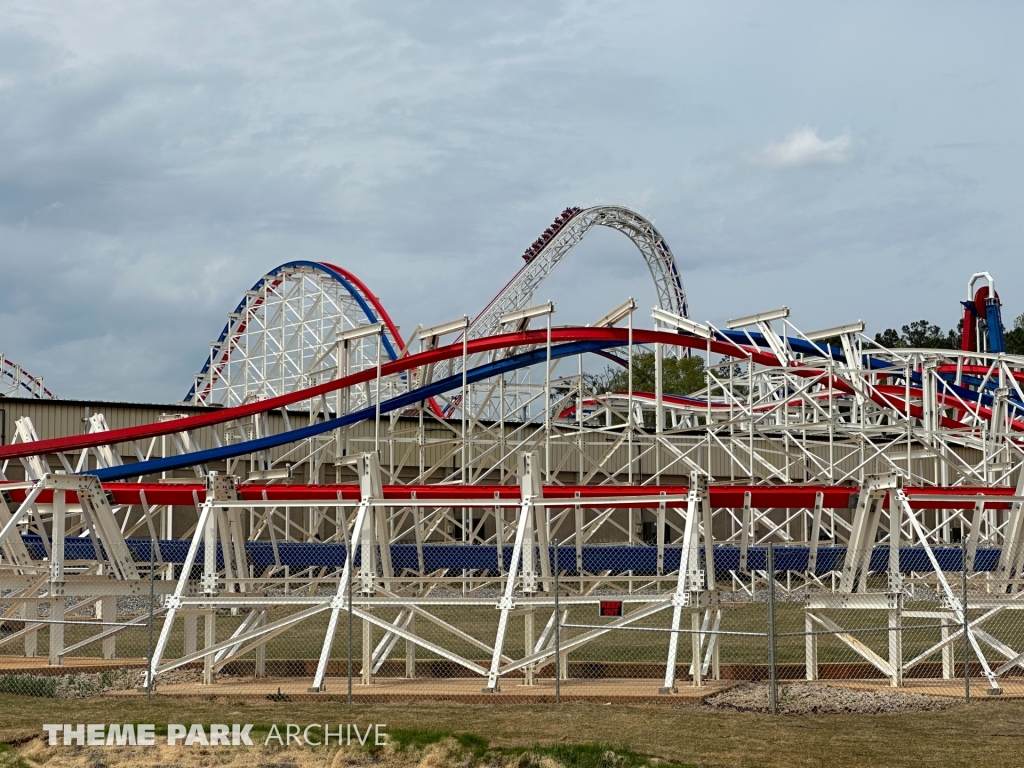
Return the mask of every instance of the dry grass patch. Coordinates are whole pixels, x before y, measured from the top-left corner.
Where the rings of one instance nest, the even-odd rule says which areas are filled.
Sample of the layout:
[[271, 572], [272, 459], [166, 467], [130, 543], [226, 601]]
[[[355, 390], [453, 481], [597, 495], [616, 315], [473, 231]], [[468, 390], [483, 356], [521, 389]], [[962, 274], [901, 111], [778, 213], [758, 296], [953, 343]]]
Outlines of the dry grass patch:
[[[42, 723], [58, 721], [165, 724], [169, 722], [230, 723], [387, 723], [387, 733], [398, 736], [390, 754], [348, 753], [330, 760], [395, 761], [392, 765], [445, 768], [447, 738], [463, 750], [459, 768], [482, 766], [525, 768], [554, 768], [555, 763], [573, 768], [593, 766], [592, 755], [612, 751], [617, 762], [602, 764], [600, 768], [634, 768], [628, 753], [652, 766], [656, 761], [723, 768], [863, 767], [936, 768], [1020, 766], [1024, 702], [986, 700], [945, 710], [869, 715], [848, 714], [779, 716], [679, 707], [600, 705], [593, 704], [484, 706], [448, 704], [353, 706], [331, 701], [295, 703], [222, 699], [201, 700], [90, 698], [69, 702], [11, 695], [0, 696], [0, 740], [12, 743], [40, 738]], [[304, 765], [328, 765], [328, 750], [300, 749], [261, 751], [257, 748], [180, 749], [154, 748], [126, 749], [135, 766]], [[474, 734], [487, 739], [487, 753], [477, 758], [471, 744], [459, 744], [458, 734]], [[433, 747], [399, 735], [426, 730], [443, 734]], [[101, 764], [113, 767], [116, 748], [100, 748], [91, 768]], [[50, 766], [74, 765], [90, 753], [87, 747], [79, 753], [70, 751]], [[21, 752], [0, 754], [14, 768]], [[34, 762], [49, 750], [39, 745], [40, 752], [23, 757]]]
[[150, 748], [110, 747], [49, 747], [39, 738], [16, 747], [7, 746], [0, 753], [0, 768], [100, 768], [162, 768], [166, 766], [181, 766], [201, 768], [251, 768], [255, 766], [273, 766], [277, 768], [333, 768], [369, 766], [376, 768], [658, 768], [664, 761], [642, 757], [629, 750], [596, 745], [540, 747], [525, 749], [491, 749], [484, 738], [468, 734], [402, 731], [392, 743], [380, 748], [346, 747], [284, 749], [279, 747], [221, 748], [155, 746]]

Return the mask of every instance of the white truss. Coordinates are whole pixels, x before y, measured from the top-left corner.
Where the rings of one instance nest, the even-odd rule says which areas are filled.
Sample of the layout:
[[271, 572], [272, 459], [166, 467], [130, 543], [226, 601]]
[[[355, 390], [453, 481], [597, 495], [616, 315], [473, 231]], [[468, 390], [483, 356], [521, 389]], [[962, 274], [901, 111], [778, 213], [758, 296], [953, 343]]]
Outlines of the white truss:
[[530, 305], [536, 290], [573, 248], [596, 226], [605, 226], [616, 230], [627, 236], [639, 250], [647, 265], [655, 285], [658, 306], [684, 317], [689, 316], [685, 291], [672, 251], [653, 223], [639, 213], [626, 207], [601, 205], [585, 209], [576, 214], [551, 238], [540, 252], [526, 264], [472, 322], [467, 333], [469, 338], [480, 338], [500, 331], [499, 317]]
[[[263, 278], [234, 312], [189, 400], [230, 405], [268, 398], [376, 367], [369, 380], [291, 405], [311, 410], [304, 437], [269, 433], [269, 415], [225, 417], [208, 441], [226, 462], [228, 477], [185, 458], [172, 468], [197, 467], [207, 482], [190, 490], [195, 515], [178, 501], [113, 507], [94, 479], [71, 488], [87, 504], [69, 517], [61, 499], [36, 504], [43, 489], [66, 483], [47, 464], [55, 457], [69, 474], [95, 451], [100, 475], [116, 480], [131, 476], [113, 447], [78, 442], [79, 453], [13, 452], [25, 467], [24, 501], [0, 504], [0, 587], [23, 590], [11, 604], [59, 598], [68, 587], [96, 599], [138, 589], [140, 567], [99, 584], [93, 569], [125, 566], [120, 550], [134, 532], [173, 531], [172, 508], [187, 516], [188, 557], [161, 584], [166, 613], [153, 664], [155, 676], [203, 659], [207, 684], [226, 666], [314, 616], [329, 617], [311, 690], [324, 691], [339, 621], [358, 620], [364, 637], [361, 681], [368, 684], [403, 640], [407, 677], [415, 677], [416, 647], [469, 671], [491, 692], [521, 673], [529, 685], [553, 659], [620, 629], [668, 629], [662, 692], [676, 690], [680, 632], [691, 634], [693, 683], [718, 675], [717, 631], [728, 581], [719, 573], [728, 553], [733, 592], [753, 593], [758, 574], [751, 565], [754, 548], [769, 543], [807, 548], [806, 570], [787, 568], [785, 579], [826, 593], [822, 548], [845, 548], [845, 559], [829, 567], [835, 593], [807, 603], [807, 627], [833, 635], [897, 684], [925, 655], [905, 661], [899, 639], [906, 589], [920, 583], [939, 591], [942, 660], [961, 625], [994, 691], [1001, 676], [1024, 663], [1024, 655], [989, 633], [992, 616], [1024, 607], [1024, 359], [1004, 354], [881, 348], [856, 323], [804, 334], [782, 309], [739, 318], [726, 331], [687, 320], [685, 296], [670, 251], [647, 219], [627, 209], [603, 206], [572, 214], [477, 319], [421, 332], [422, 349], [438, 350], [441, 337], [465, 329], [461, 350], [442, 361], [412, 359], [402, 371], [380, 371], [386, 340], [395, 356], [407, 355], [393, 329], [367, 291], [313, 263], [288, 264]], [[504, 331], [498, 318], [528, 305], [537, 286], [594, 225], [623, 230], [642, 251], [658, 287], [661, 326], [675, 324], [683, 335], [595, 326], [557, 329], [567, 350], [559, 357], [550, 330], [504, 340], [506, 347], [470, 356], [469, 340]], [[671, 351], [704, 356], [706, 385], [693, 393], [591, 391], [583, 374], [583, 346], [601, 335], [631, 365], [637, 332], [655, 349], [656, 383], [664, 380], [658, 367]], [[20, 536], [57, 529], [100, 536], [109, 561], [74, 564], [54, 576], [59, 557], [32, 554]], [[893, 640], [887, 657], [866, 649], [828, 613], [837, 607], [887, 612]], [[627, 606], [621, 619], [571, 635], [557, 651], [551, 634], [563, 606], [594, 606], [610, 594]], [[937, 552], [964, 540], [963, 575], [988, 585], [984, 616], [972, 618], [940, 567]], [[281, 541], [356, 548], [360, 560], [287, 568], [278, 554]], [[427, 567], [424, 552], [432, 545], [468, 545], [489, 559], [478, 567]], [[644, 566], [583, 567], [598, 545], [622, 549]], [[573, 582], [554, 589], [556, 569], [545, 555], [556, 539], [568, 550]], [[933, 567], [915, 575], [900, 568], [900, 546], [922, 549]], [[889, 545], [886, 591], [871, 591], [872, 553]], [[483, 607], [496, 618], [493, 634], [478, 634], [460, 619]], [[219, 607], [244, 616], [229, 638], [215, 641]], [[369, 406], [362, 425], [313, 424]], [[506, 632], [517, 616], [524, 620], [523, 650], [511, 651]], [[974, 570], [979, 549], [1001, 547], [997, 567]], [[185, 623], [183, 652], [166, 657], [176, 620]], [[174, 439], [183, 455], [198, 450], [186, 422]], [[230, 476], [256, 450], [263, 452], [245, 482]], [[277, 436], [276, 452], [231, 443]], [[415, 550], [416, 561], [392, 564], [391, 545]], [[816, 641], [808, 634], [807, 676], [818, 674]], [[204, 611], [208, 643], [197, 648], [195, 615]], [[19, 423], [18, 441], [38, 441], [30, 421]], [[984, 644], [1008, 661], [997, 668], [981, 653]], [[448, 376], [444, 391], [407, 394]], [[279, 493], [270, 481], [306, 480]], [[97, 414], [90, 431], [108, 431]], [[404, 393], [390, 413], [382, 405]], [[216, 545], [230, 555], [217, 564]], [[265, 559], [254, 563], [245, 544]], [[548, 623], [537, 637], [534, 620]]]
[[17, 364], [0, 353], [0, 397], [25, 397], [39, 399], [56, 399], [55, 395], [48, 390], [44, 385], [43, 377], [31, 375]]
[[[284, 394], [378, 365], [399, 354], [403, 346], [387, 323], [381, 323], [381, 333], [351, 338], [353, 331], [381, 322], [374, 298], [346, 272], [331, 266], [303, 262], [284, 265], [261, 279], [245, 296], [235, 312], [228, 314], [228, 322], [218, 341], [213, 342], [202, 372], [196, 375], [194, 386], [184, 400], [202, 404], [231, 406]], [[358, 408], [367, 403], [368, 393], [365, 388], [350, 393], [347, 408]], [[310, 408], [308, 402], [297, 407]], [[334, 402], [326, 405], [335, 411]]]

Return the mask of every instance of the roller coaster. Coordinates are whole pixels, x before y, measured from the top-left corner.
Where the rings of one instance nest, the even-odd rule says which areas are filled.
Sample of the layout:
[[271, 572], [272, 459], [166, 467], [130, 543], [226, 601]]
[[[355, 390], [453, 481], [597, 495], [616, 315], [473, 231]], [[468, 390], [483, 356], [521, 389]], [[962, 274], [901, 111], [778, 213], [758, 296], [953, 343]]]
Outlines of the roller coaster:
[[[0, 447], [0, 590], [1, 645], [35, 656], [42, 631], [51, 666], [77, 654], [116, 657], [118, 636], [145, 623], [145, 614], [95, 625], [96, 632], [66, 641], [67, 626], [119, 614], [118, 598], [157, 594], [159, 629], [144, 683], [156, 686], [172, 669], [201, 664], [205, 685], [246, 658], [265, 676], [269, 642], [313, 630], [319, 642], [308, 690], [326, 691], [342, 620], [358, 621], [362, 631], [360, 683], [370, 685], [404, 648], [404, 676], [417, 678], [416, 653], [444, 661], [491, 693], [512, 677], [533, 683], [555, 659], [583, 653], [618, 630], [664, 629], [658, 691], [671, 696], [681, 676], [698, 686], [720, 674], [720, 626], [734, 596], [752, 594], [759, 580], [806, 598], [807, 625], [829, 633], [894, 686], [936, 655], [947, 678], [951, 643], [968, 638], [991, 692], [1024, 668], [1024, 655], [993, 628], [1000, 615], [1021, 609], [1024, 529], [1024, 358], [1006, 354], [998, 293], [987, 272], [970, 277], [961, 350], [886, 348], [865, 334], [862, 321], [804, 332], [784, 307], [733, 319], [724, 328], [691, 319], [675, 256], [649, 218], [626, 206], [568, 207], [523, 255], [523, 265], [479, 314], [401, 335], [378, 298], [350, 271], [325, 262], [293, 261], [271, 270], [246, 291], [209, 351], [183, 402], [218, 408], [138, 426], [110, 430], [101, 413], [90, 416], [87, 433], [39, 438], [30, 419], [19, 418], [14, 443]], [[626, 234], [644, 260], [655, 284], [653, 328], [635, 327], [637, 304], [631, 299], [586, 326], [556, 326], [554, 303], [534, 304], [538, 286], [596, 225]], [[849, 636], [830, 609], [881, 611], [894, 636], [919, 590], [940, 595], [940, 605], [928, 613], [944, 628], [928, 651], [908, 660], [896, 641], [884, 655]], [[665, 392], [663, 372], [667, 356], [702, 358], [705, 384], [695, 392]], [[556, 644], [553, 626], [610, 601], [623, 607], [621, 615], [583, 625]], [[622, 367], [628, 387], [600, 392], [586, 369], [588, 357]], [[984, 614], [970, 618], [952, 573], [985, 592]], [[654, 392], [632, 386], [638, 353], [654, 358]], [[806, 678], [818, 677], [817, 645], [807, 642]], [[44, 393], [19, 371], [15, 386]], [[679, 647], [684, 631], [693, 639], [688, 653]]]
[[53, 393], [45, 387], [43, 378], [31, 375], [18, 364], [10, 360], [0, 353], [0, 397], [29, 397], [37, 399], [55, 399]]

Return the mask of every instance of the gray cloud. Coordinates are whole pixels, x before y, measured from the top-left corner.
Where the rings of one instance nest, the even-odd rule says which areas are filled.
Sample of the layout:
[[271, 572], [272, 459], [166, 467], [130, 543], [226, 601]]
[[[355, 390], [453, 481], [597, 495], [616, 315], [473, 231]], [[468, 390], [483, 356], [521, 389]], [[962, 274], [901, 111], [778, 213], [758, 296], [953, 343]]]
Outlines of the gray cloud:
[[[1021, 23], [1016, 7], [942, 8], [916, 4], [821, 8], [673, 3], [401, 3], [290, 4], [263, 2], [235, 8], [196, 3], [140, 7], [106, 4], [13, 4], [0, 21], [0, 348], [66, 397], [175, 400], [182, 396], [228, 311], [265, 270], [296, 257], [334, 261], [360, 274], [406, 329], [477, 311], [520, 265], [518, 255], [564, 206], [603, 199], [630, 200], [651, 211], [679, 259], [695, 316], [715, 321], [787, 303], [801, 327], [822, 327], [862, 317], [872, 330], [924, 317], [950, 326], [965, 280], [978, 268], [995, 272], [1010, 315], [1023, 310], [1020, 206], [1023, 154], [1015, 132], [1022, 106], [1018, 48], [1007, 35]], [[557, 301], [559, 322], [586, 322], [633, 294], [647, 307], [654, 297], [643, 262], [616, 232], [595, 232], [555, 274], [536, 298]]]

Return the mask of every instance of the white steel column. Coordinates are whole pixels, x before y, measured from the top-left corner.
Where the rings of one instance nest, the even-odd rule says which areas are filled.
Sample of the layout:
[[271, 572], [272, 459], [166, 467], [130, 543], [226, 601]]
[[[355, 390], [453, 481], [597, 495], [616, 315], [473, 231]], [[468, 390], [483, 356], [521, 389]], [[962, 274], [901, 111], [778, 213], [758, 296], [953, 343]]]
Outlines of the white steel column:
[[[539, 457], [534, 453], [519, 455], [519, 472], [521, 504], [512, 556], [508, 571], [504, 591], [496, 606], [500, 612], [499, 620], [487, 682], [484, 693], [499, 692], [499, 670], [510, 613], [515, 607], [515, 588], [521, 560], [524, 583], [532, 577], [532, 555], [535, 545], [532, 535], [527, 535], [535, 514], [535, 500], [543, 497]], [[530, 570], [528, 573], [524, 547], [530, 551]], [[528, 655], [533, 651], [528, 646], [525, 650]]]
[[63, 664], [65, 604], [64, 596], [65, 580], [65, 571], [66, 491], [62, 488], [54, 488], [53, 496], [52, 534], [49, 593], [51, 597], [51, 623], [49, 627], [49, 665], [59, 665]]
[[[706, 479], [695, 471], [690, 473], [690, 486], [688, 492], [686, 518], [676, 588], [671, 601], [673, 612], [669, 636], [668, 656], [665, 671], [664, 684], [658, 693], [667, 694], [676, 693], [676, 669], [682, 613], [685, 608], [690, 608], [696, 612], [702, 587], [702, 575], [700, 567], [700, 554], [701, 540], [700, 531], [702, 507], [707, 508], [706, 516], [710, 516]], [[699, 647], [695, 647], [693, 662], [694, 674], [694, 685], [700, 685], [700, 658]], [[705, 529], [704, 540], [705, 554], [710, 553], [713, 544], [709, 525]], [[708, 575], [709, 583], [713, 576], [713, 572]]]
[[331, 612], [316, 672], [312, 684], [308, 690], [312, 692], [321, 692], [325, 690], [324, 682], [341, 611], [347, 610], [349, 574], [354, 565], [354, 553], [357, 542], [362, 546], [360, 574], [361, 587], [365, 587], [367, 576], [370, 575], [370, 588], [373, 588], [373, 572], [369, 570], [368, 557], [372, 556], [373, 546], [365, 547], [364, 531], [369, 531], [372, 543], [373, 523], [367, 521], [376, 489], [380, 487], [379, 469], [375, 454], [361, 454], [357, 464], [360, 476], [361, 499], [354, 518], [353, 527], [349, 536], [351, 556], [346, 558], [342, 572], [339, 577], [336, 593], [331, 600]]

